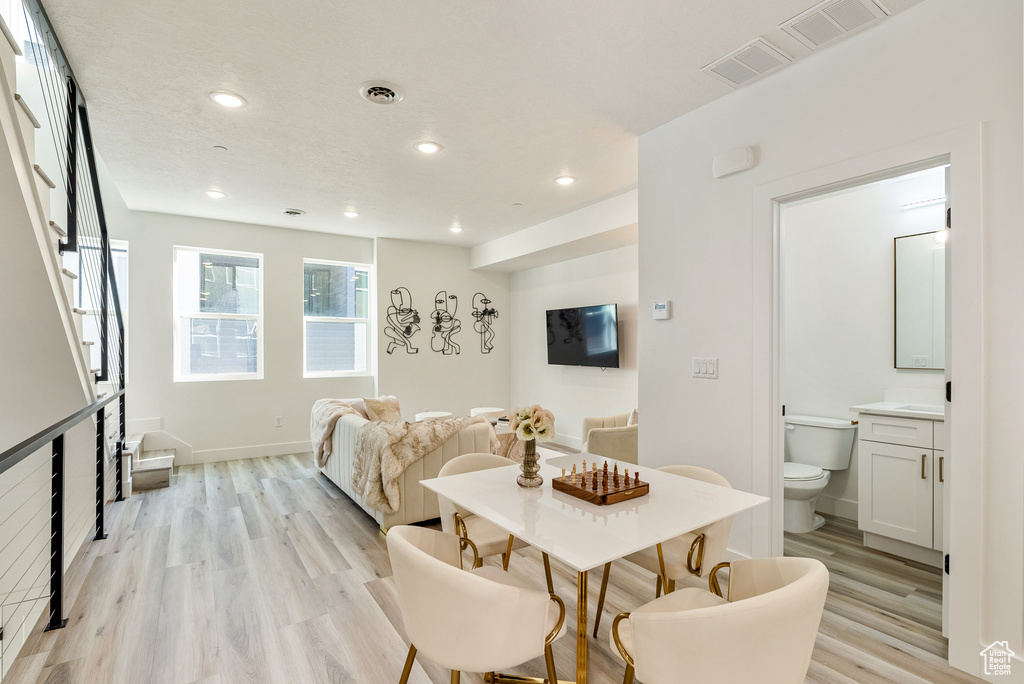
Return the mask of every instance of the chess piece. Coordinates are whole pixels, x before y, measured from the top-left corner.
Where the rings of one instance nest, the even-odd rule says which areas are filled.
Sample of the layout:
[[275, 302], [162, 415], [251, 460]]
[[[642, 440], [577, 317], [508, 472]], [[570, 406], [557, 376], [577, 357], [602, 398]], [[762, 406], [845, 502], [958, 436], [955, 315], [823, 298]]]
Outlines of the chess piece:
[[635, 472], [634, 486], [639, 486], [640, 482], [639, 473]]
[[619, 484], [619, 475], [618, 471], [617, 462], [614, 466], [613, 473], [613, 484], [617, 487]]
[[598, 475], [595, 468], [593, 473], [592, 482], [592, 490], [596, 492], [598, 489]]
[[561, 470], [561, 478], [564, 482], [566, 478], [566, 470], [567, 469], [563, 468]]
[[587, 469], [587, 463], [586, 459], [583, 459], [582, 464], [582, 470], [585, 472]]
[[608, 465], [606, 460], [603, 464], [603, 474], [605, 478], [606, 480], [608, 476]]
[[628, 468], [626, 468], [625, 471], [625, 479], [628, 484], [630, 477]]
[[597, 466], [596, 462], [592, 462], [591, 467], [592, 465], [592, 473], [593, 471], [596, 475], [597, 470]]

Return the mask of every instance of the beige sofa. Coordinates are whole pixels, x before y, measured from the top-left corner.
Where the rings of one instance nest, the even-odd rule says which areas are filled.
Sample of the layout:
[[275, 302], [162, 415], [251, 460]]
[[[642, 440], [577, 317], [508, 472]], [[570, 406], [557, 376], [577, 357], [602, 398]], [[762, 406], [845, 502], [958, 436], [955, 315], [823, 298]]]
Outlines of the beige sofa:
[[607, 417], [584, 418], [583, 425], [583, 443], [581, 451], [635, 464], [638, 464], [638, 424], [627, 425], [630, 413], [626, 413]]
[[408, 468], [400, 481], [401, 505], [396, 513], [386, 513], [371, 508], [364, 504], [361, 496], [352, 489], [353, 458], [357, 434], [361, 427], [367, 424], [368, 420], [360, 416], [348, 414], [338, 419], [333, 433], [331, 454], [321, 471], [358, 505], [377, 521], [382, 529], [386, 530], [395, 525], [405, 524], [438, 518], [440, 514], [436, 494], [426, 490], [419, 484], [419, 480], [436, 477], [443, 464], [461, 454], [490, 451], [490, 439], [493, 429], [487, 422], [475, 423], [464, 428], [439, 447]]

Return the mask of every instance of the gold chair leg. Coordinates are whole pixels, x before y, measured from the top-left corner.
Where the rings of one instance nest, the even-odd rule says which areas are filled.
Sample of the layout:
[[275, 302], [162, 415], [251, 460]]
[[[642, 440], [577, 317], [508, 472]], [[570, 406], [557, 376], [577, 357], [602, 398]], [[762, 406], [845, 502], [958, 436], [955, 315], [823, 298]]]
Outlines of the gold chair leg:
[[410, 648], [400, 680], [399, 684], [407, 684], [414, 662], [416, 656], [417, 650], [414, 645], [410, 645]]
[[547, 680], [548, 684], [558, 684], [558, 681], [555, 669], [553, 654], [550, 644], [545, 645], [545, 660], [547, 668]]
[[549, 557], [547, 553], [542, 553], [543, 561], [544, 566], [548, 592], [549, 594], [553, 594], [554, 592], [553, 582], [550, 568], [550, 564]]
[[476, 558], [475, 563], [474, 561], [473, 569], [476, 569], [482, 567], [483, 563], [481, 558]]
[[595, 620], [594, 637], [597, 637], [603, 609], [611, 568], [611, 562], [607, 562], [604, 567], [604, 572], [597, 607]]
[[512, 548], [514, 539], [514, 535], [509, 535], [508, 543], [506, 552], [502, 554], [502, 562], [503, 570], [507, 572], [509, 563], [512, 553]]
[[669, 579], [667, 583], [666, 594], [674, 593], [675, 589], [676, 581], [673, 579]]
[[451, 684], [460, 684], [460, 671], [452, 670], [451, 675]]
[[627, 665], [624, 676], [623, 684], [633, 684], [634, 678], [634, 667]]
[[662, 577], [659, 575], [656, 582], [656, 594], [655, 598], [661, 597], [662, 587]]

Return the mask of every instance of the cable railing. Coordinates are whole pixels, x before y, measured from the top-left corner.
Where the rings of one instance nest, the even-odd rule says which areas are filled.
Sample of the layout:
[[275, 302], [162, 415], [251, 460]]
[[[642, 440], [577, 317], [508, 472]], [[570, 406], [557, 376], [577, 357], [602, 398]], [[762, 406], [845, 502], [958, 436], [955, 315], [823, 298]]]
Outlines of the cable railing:
[[110, 502], [123, 499], [122, 449], [125, 441], [125, 357], [122, 300], [116, 276], [118, 260], [113, 256], [105, 220], [86, 103], [64, 53], [39, 0], [0, 0], [0, 28], [5, 29], [0, 39], [14, 47], [17, 91], [24, 109], [37, 124], [34, 139], [25, 141], [39, 177], [52, 181], [47, 212], [44, 188], [44, 213], [67, 234], [58, 241], [64, 267], [77, 274], [69, 303], [81, 320], [81, 341], [87, 343], [88, 366], [98, 397], [87, 406], [0, 454], [0, 611], [4, 617], [0, 629], [0, 681], [5, 675], [40, 613], [46, 613], [46, 631], [66, 624], [64, 575], [86, 538], [105, 538], [105, 512]]
[[74, 285], [74, 307], [83, 318], [84, 341], [94, 342], [94, 348], [90, 353], [90, 370], [95, 370], [95, 382], [108, 384], [114, 391], [124, 388], [123, 347], [124, 326], [111, 254], [86, 103], [57, 37], [39, 0], [0, 0], [0, 8], [23, 54], [17, 61], [19, 94], [37, 117], [41, 127], [36, 130], [34, 145], [36, 164], [57, 186], [50, 191], [50, 216], [63, 226], [66, 237], [60, 244], [63, 265], [79, 277]]

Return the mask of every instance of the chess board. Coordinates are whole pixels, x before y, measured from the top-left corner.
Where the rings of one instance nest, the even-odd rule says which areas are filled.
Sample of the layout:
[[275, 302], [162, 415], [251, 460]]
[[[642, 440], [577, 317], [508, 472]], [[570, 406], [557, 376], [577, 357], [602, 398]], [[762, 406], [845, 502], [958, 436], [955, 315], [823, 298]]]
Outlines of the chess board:
[[637, 475], [630, 473], [628, 479], [625, 474], [618, 474], [616, 465], [612, 472], [608, 471], [606, 462], [604, 467], [580, 473], [567, 472], [563, 475], [552, 479], [552, 486], [555, 490], [564, 492], [572, 496], [596, 505], [609, 505], [647, 495], [649, 491], [649, 483], [641, 481]]

